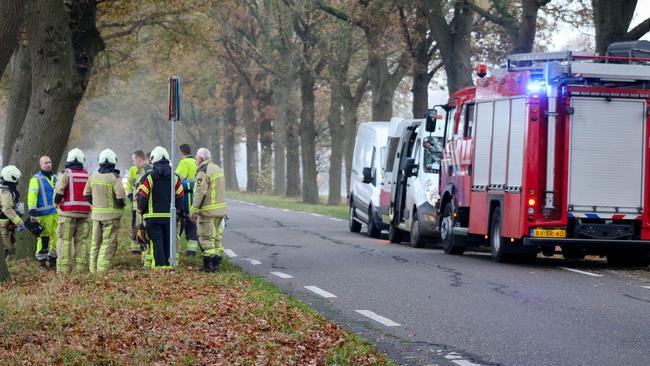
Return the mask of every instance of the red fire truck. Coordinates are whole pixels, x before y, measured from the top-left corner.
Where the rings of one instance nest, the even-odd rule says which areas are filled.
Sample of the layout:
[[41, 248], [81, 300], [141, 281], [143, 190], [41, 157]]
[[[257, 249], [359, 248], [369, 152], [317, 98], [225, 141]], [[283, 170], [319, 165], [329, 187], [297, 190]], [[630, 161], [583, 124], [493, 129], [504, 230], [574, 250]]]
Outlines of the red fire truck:
[[[559, 247], [564, 258], [582, 258], [586, 255], [606, 256], [610, 264], [647, 266], [650, 262], [650, 142], [648, 132], [650, 125], [650, 58], [596, 55], [572, 52], [553, 52], [511, 55], [506, 66], [487, 77], [481, 72], [476, 86], [465, 88], [452, 95], [443, 108], [446, 112], [445, 142], [441, 173], [439, 210], [442, 245], [447, 254], [462, 254], [467, 247], [489, 244], [494, 261], [531, 261], [541, 252], [545, 255], [554, 255]], [[427, 116], [435, 116], [442, 111], [430, 110]], [[619, 51], [626, 48], [617, 44]]]

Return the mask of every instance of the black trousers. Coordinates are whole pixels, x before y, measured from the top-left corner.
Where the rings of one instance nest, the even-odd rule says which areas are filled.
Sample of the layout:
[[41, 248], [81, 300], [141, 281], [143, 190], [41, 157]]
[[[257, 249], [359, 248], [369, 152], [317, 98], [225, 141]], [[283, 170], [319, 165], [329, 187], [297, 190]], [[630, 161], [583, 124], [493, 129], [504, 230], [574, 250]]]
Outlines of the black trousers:
[[189, 217], [190, 216], [183, 217], [184, 223], [183, 222], [184, 227], [184, 231], [186, 239], [189, 241], [191, 240], [196, 241], [198, 240], [197, 235], [197, 228], [196, 224], [191, 221]]
[[146, 227], [147, 233], [150, 240], [152, 256], [152, 268], [161, 267], [169, 267], [170, 265], [169, 258], [170, 260], [170, 229], [169, 222], [163, 223], [147, 222]]

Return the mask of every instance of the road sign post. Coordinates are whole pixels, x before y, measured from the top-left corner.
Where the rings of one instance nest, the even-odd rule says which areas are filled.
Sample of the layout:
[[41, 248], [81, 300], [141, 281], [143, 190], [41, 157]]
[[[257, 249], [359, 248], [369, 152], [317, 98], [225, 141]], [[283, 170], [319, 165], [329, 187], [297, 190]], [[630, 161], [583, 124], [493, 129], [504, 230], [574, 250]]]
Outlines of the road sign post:
[[176, 211], [175, 201], [176, 197], [175, 180], [175, 171], [174, 167], [176, 150], [175, 146], [176, 144], [176, 137], [175, 124], [180, 118], [180, 77], [173, 75], [169, 77], [168, 96], [168, 114], [171, 127], [170, 165], [172, 170], [171, 189], [170, 216], [170, 256], [169, 260], [172, 268], [176, 268], [176, 243], [177, 239], [176, 234]]

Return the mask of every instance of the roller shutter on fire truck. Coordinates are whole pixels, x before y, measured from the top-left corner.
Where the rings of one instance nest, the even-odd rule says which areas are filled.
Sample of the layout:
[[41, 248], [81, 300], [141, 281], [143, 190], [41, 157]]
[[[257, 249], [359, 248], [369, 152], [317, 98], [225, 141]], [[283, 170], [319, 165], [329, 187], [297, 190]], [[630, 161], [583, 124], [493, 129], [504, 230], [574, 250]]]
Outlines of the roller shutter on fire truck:
[[574, 111], [570, 123], [569, 166], [569, 193], [568, 200], [570, 213], [600, 213], [641, 214], [643, 205], [644, 179], [644, 142], [646, 138], [645, 123], [646, 108], [644, 100], [591, 97], [573, 97], [571, 104]]

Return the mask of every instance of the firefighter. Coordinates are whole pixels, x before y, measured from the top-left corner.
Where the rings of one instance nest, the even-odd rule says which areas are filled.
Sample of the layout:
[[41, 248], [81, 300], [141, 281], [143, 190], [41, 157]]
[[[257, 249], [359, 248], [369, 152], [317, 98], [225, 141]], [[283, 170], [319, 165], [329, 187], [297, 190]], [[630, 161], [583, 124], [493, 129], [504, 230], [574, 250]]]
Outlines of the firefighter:
[[117, 162], [116, 154], [110, 149], [105, 149], [100, 153], [98, 161], [99, 165], [99, 170], [91, 175], [84, 189], [84, 197], [92, 206], [92, 232], [90, 250], [90, 273], [97, 273], [105, 272], [110, 268], [112, 258], [117, 248], [119, 228], [121, 219], [125, 205], [126, 193], [121, 181], [119, 171], [115, 169]]
[[[134, 202], [134, 195], [137, 191], [137, 177], [139, 168], [136, 162], [135, 152], [131, 157], [133, 164], [130, 168], [127, 174], [127, 181], [124, 188], [128, 199], [134, 203], [133, 206], [136, 206]], [[141, 250], [140, 243], [138, 243], [135, 237], [135, 215], [132, 215], [131, 226], [132, 224], [132, 232], [130, 248], [131, 253], [136, 254], [140, 254]], [[135, 185], [136, 189], [133, 189]]]
[[[137, 209], [137, 197], [140, 185], [143, 177], [152, 170], [152, 166], [149, 161], [149, 154], [145, 154], [142, 150], [137, 150], [132, 155], [132, 162], [137, 168], [136, 174], [134, 178], [133, 185], [131, 189], [133, 194], [132, 201], [132, 252], [134, 244], [138, 246], [138, 249], [141, 253], [141, 258], [144, 268], [150, 268], [151, 260], [148, 242], [144, 236], [142, 235], [144, 231], [142, 226], [143, 222], [142, 216]], [[137, 236], [139, 232], [140, 237]]]
[[47, 156], [43, 156], [39, 159], [40, 171], [33, 176], [29, 182], [28, 199], [29, 218], [31, 222], [38, 222], [43, 228], [43, 230], [37, 239], [36, 252], [36, 258], [39, 264], [39, 268], [41, 272], [47, 271], [46, 262], [49, 262], [49, 270], [56, 271], [57, 254], [56, 253], [57, 243], [56, 238], [57, 218], [56, 206], [54, 203], [54, 187], [56, 182], [56, 178], [52, 173], [52, 160]]
[[[131, 246], [131, 253], [138, 254], [142, 252], [142, 245], [136, 238], [138, 220], [137, 211], [137, 200], [136, 198], [140, 180], [145, 173], [151, 170], [151, 166], [145, 153], [141, 150], [137, 150], [132, 153], [131, 157], [133, 165], [129, 171], [128, 184], [126, 190], [127, 196], [132, 202], [132, 216], [131, 223], [132, 227]], [[139, 222], [141, 223], [141, 217]]]
[[[191, 147], [187, 144], [183, 144], [179, 147], [181, 159], [176, 169], [176, 174], [180, 176], [184, 190], [183, 209], [184, 213], [189, 213], [189, 211], [192, 201], [197, 165], [195, 158], [191, 154]], [[196, 224], [191, 221], [188, 215], [181, 216], [181, 223], [182, 231], [184, 231], [187, 242], [187, 248], [186, 255], [190, 256], [194, 256], [196, 253], [198, 245], [197, 236], [197, 229]]]
[[3, 250], [5, 257], [9, 254], [15, 254], [15, 244], [14, 231], [23, 231], [25, 228], [23, 220], [21, 218], [22, 214], [19, 199], [19, 194], [16, 186], [21, 174], [19, 170], [14, 165], [9, 165], [0, 170], [0, 250]]
[[58, 206], [57, 249], [57, 273], [67, 273], [73, 270], [80, 271], [86, 271], [88, 267], [90, 221], [89, 216], [92, 206], [83, 198], [83, 192], [90, 175], [84, 167], [85, 157], [80, 149], [76, 148], [69, 151], [66, 159], [65, 168], [58, 174], [55, 186], [55, 202]]
[[147, 234], [150, 241], [151, 263], [151, 268], [170, 268], [170, 212], [171, 188], [174, 183], [175, 205], [182, 211], [183, 188], [180, 180], [172, 171], [167, 150], [159, 146], [151, 151], [151, 161], [154, 168], [142, 178], [138, 196], [138, 209], [142, 214]]
[[200, 148], [196, 154], [198, 166], [198, 170], [196, 178], [195, 194], [192, 203], [190, 216], [193, 222], [197, 223], [198, 231], [199, 244], [203, 252], [204, 270], [207, 272], [217, 272], [219, 269], [223, 247], [221, 243], [223, 226], [221, 224], [223, 219], [227, 212], [225, 197], [225, 187], [224, 174], [222, 169], [211, 161], [211, 155], [210, 151], [204, 148]]

